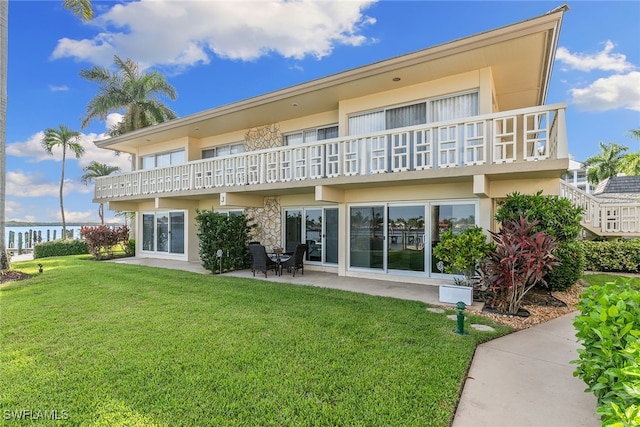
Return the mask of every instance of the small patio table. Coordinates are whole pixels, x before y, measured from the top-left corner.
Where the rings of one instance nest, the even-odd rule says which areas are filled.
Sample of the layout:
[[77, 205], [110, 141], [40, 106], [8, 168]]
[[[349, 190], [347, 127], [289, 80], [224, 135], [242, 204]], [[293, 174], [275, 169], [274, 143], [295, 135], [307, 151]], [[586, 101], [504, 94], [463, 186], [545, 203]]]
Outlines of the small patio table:
[[277, 264], [277, 268], [276, 275], [282, 275], [282, 263], [288, 261], [291, 257], [292, 255], [280, 252], [270, 252], [272, 253], [268, 253], [269, 258]]

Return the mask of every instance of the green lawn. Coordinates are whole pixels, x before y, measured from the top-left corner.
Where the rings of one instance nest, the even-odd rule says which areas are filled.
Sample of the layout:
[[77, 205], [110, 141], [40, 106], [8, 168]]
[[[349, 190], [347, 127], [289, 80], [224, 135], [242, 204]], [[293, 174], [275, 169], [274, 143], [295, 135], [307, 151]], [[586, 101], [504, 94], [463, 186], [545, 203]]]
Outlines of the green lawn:
[[[425, 310], [425, 304], [319, 288], [92, 261], [84, 257], [66, 257], [14, 263], [14, 269], [36, 274], [32, 279], [0, 286], [0, 403], [4, 421], [13, 426], [25, 421], [10, 421], [21, 413], [29, 417], [60, 418], [59, 425], [106, 426], [128, 425], [195, 426], [333, 426], [449, 426], [476, 344], [509, 332], [502, 326], [494, 333], [471, 331], [467, 337], [454, 334], [455, 322]], [[490, 324], [486, 318], [472, 317], [473, 322]], [[44, 272], [37, 275], [37, 263], [43, 263]], [[38, 425], [53, 425], [50, 420]]]
[[590, 285], [597, 285], [601, 286], [608, 282], [615, 282], [619, 280], [640, 280], [640, 278], [632, 276], [616, 275], [604, 273], [590, 273], [588, 274], [584, 274], [582, 278], [585, 281]]

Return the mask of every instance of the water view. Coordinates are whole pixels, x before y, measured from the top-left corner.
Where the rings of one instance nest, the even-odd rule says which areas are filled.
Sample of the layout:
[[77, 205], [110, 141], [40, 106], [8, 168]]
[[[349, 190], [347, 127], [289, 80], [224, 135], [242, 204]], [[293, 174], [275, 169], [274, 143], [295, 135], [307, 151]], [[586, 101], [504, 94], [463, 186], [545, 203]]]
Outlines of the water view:
[[[48, 241], [62, 238], [62, 225], [51, 224], [53, 225], [29, 226], [20, 226], [16, 227], [8, 226], [5, 229], [5, 247], [9, 249], [17, 249], [19, 242], [19, 236], [22, 235], [22, 248], [30, 248], [36, 243], [42, 241]], [[70, 238], [79, 238], [80, 234], [81, 225], [74, 225], [72, 226], [66, 226], [67, 233], [71, 234]], [[32, 236], [32, 245], [27, 245], [28, 238], [30, 231]]]

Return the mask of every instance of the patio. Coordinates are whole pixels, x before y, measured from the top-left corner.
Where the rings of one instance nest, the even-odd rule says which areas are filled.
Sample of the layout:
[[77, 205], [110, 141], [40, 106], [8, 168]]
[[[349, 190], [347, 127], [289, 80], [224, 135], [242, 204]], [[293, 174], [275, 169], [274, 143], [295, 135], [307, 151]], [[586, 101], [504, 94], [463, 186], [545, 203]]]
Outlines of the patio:
[[[291, 274], [285, 273], [279, 277], [271, 271], [266, 279], [263, 274], [258, 274], [254, 277], [250, 269], [236, 271], [224, 273], [225, 276], [252, 278], [274, 282], [329, 288], [394, 298], [419, 301], [434, 305], [455, 306], [439, 302], [438, 295], [438, 286], [416, 284], [379, 280], [364, 279], [353, 277], [343, 277], [336, 274], [312, 270], [306, 266], [304, 274], [297, 273], [295, 277]], [[124, 263], [188, 271], [203, 274], [212, 274], [203, 268], [200, 262], [191, 262], [174, 260], [131, 257], [116, 259], [111, 262]], [[474, 302], [468, 309], [480, 311], [482, 307], [482, 303]]]

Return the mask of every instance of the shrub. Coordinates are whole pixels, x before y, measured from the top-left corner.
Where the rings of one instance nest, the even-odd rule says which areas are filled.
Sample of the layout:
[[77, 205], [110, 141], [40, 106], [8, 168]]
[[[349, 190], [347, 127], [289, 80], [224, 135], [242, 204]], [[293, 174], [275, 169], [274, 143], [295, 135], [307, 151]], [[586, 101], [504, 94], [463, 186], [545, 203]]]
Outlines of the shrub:
[[563, 291], [574, 285], [580, 278], [584, 270], [584, 256], [581, 244], [577, 241], [559, 242], [557, 249], [552, 253], [557, 257], [558, 265], [554, 266], [552, 270], [547, 273], [545, 280], [550, 289], [554, 291]]
[[[502, 222], [509, 220], [516, 220], [520, 217], [526, 217], [533, 221], [539, 221], [533, 231], [544, 231], [550, 235], [555, 237], [559, 244], [558, 248], [554, 255], [559, 259], [559, 269], [557, 273], [545, 278], [546, 283], [552, 283], [552, 290], [563, 290], [571, 287], [582, 274], [583, 268], [582, 251], [577, 251], [572, 244], [566, 247], [563, 243], [574, 242], [582, 229], [581, 220], [582, 208], [576, 207], [567, 199], [559, 196], [543, 196], [541, 190], [534, 195], [524, 195], [517, 192], [508, 195], [504, 201], [499, 202], [499, 206], [495, 217], [497, 221]], [[574, 258], [574, 254], [578, 254], [579, 258]], [[566, 266], [562, 267], [563, 262]]]
[[533, 231], [538, 222], [530, 222], [525, 218], [521, 218], [517, 221], [508, 221], [503, 224], [500, 232], [491, 234], [495, 242], [496, 246], [484, 263], [481, 268], [481, 281], [490, 291], [492, 295], [489, 301], [489, 307], [507, 313], [517, 313], [523, 298], [528, 291], [539, 282], [544, 283], [544, 276], [556, 263], [556, 259], [552, 252], [557, 246], [556, 240], [544, 231]]
[[126, 225], [121, 227], [113, 228], [105, 225], [101, 225], [96, 227], [82, 227], [80, 233], [82, 238], [85, 239], [89, 252], [93, 255], [96, 260], [109, 259], [114, 257], [114, 248], [119, 245], [125, 246], [129, 239], [129, 229]]
[[549, 235], [554, 236], [559, 242], [573, 240], [578, 237], [582, 229], [581, 222], [582, 208], [576, 207], [567, 199], [559, 196], [543, 196], [541, 190], [534, 195], [524, 195], [517, 192], [508, 195], [504, 201], [499, 202], [495, 218], [500, 223], [507, 221], [516, 221], [521, 217], [525, 217], [532, 221], [538, 221], [538, 224], [534, 227], [534, 231], [546, 231]]
[[615, 272], [623, 272], [636, 273], [640, 272], [640, 239], [634, 240], [608, 241], [604, 242], [586, 241], [581, 242], [582, 247], [585, 255], [585, 269], [592, 271]]
[[466, 229], [456, 235], [452, 229], [448, 229], [441, 235], [441, 239], [434, 249], [433, 255], [444, 262], [444, 268], [446, 272], [451, 274], [458, 273], [462, 273], [465, 277], [468, 283], [470, 278], [474, 276], [479, 262], [486, 258], [492, 248], [492, 244], [487, 242], [487, 237], [484, 233], [482, 228], [477, 226]]
[[130, 239], [125, 243], [124, 244], [124, 250], [126, 255], [130, 256], [134, 256], [135, 254], [135, 239]]
[[[204, 268], [213, 272], [221, 272], [230, 270], [247, 268], [250, 264], [251, 256], [248, 246], [250, 239], [249, 234], [250, 228], [247, 223], [245, 215], [229, 216], [209, 210], [197, 210], [196, 221], [198, 225], [198, 233], [200, 249], [199, 253]], [[223, 255], [220, 259], [217, 255], [219, 249]]]
[[610, 282], [602, 286], [592, 286], [586, 289], [578, 306], [582, 313], [574, 319], [574, 325], [577, 331], [576, 336], [582, 343], [584, 349], [578, 349], [579, 359], [572, 362], [579, 365], [574, 373], [588, 385], [587, 390], [594, 393], [598, 401], [597, 413], [601, 415], [603, 425], [617, 425], [621, 426], [640, 425], [640, 345], [640, 280], [620, 280], [614, 283]]
[[34, 259], [40, 258], [62, 256], [77, 255], [89, 253], [86, 242], [81, 240], [54, 240], [52, 241], [39, 243], [34, 246]]

